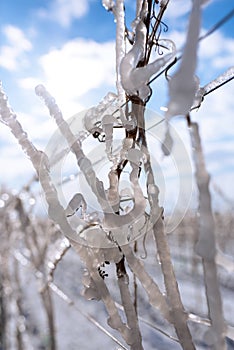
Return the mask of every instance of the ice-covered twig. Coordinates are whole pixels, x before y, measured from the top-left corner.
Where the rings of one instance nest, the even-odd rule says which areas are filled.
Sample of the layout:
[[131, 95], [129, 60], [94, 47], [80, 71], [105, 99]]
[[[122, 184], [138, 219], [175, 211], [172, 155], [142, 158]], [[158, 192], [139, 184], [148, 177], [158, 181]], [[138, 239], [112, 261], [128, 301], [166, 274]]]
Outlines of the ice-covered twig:
[[192, 110], [200, 107], [201, 104], [204, 99], [204, 97], [215, 90], [224, 85], [233, 79], [234, 79], [234, 66], [232, 66], [226, 71], [215, 79], [210, 82], [204, 86], [199, 88], [199, 89], [196, 94], [195, 99], [193, 103], [193, 105], [191, 109]]
[[[119, 331], [123, 338], [127, 344], [131, 344], [131, 336], [129, 328], [126, 325], [121, 319], [114, 301], [111, 296], [110, 292], [103, 279], [99, 274], [97, 268], [99, 264], [105, 261], [105, 256], [103, 261], [101, 261], [102, 257], [102, 250], [94, 249], [89, 248], [91, 247], [83, 247], [81, 250], [78, 245], [78, 250], [79, 254], [84, 261], [89, 272], [90, 282], [92, 281], [92, 285], [94, 296], [98, 296], [98, 298], [102, 299], [109, 317], [107, 321], [110, 327]], [[76, 249], [76, 244], [74, 244], [74, 248]]]
[[52, 182], [50, 175], [49, 165], [49, 161], [45, 153], [36, 149], [36, 148], [29, 140], [27, 134], [23, 129], [17, 118], [16, 114], [12, 111], [7, 102], [7, 98], [1, 87], [0, 94], [0, 113], [2, 118], [8, 126], [15, 137], [17, 139], [23, 150], [28, 156], [32, 163], [40, 179], [41, 185], [45, 194], [46, 200], [48, 204], [48, 211], [50, 218], [60, 226], [63, 233], [68, 237], [72, 238], [76, 236], [76, 232], [72, 229], [68, 222], [63, 208], [58, 199], [58, 195], [55, 187]]
[[[70, 297], [52, 281], [49, 281], [48, 284], [49, 288], [62, 300], [70, 306], [74, 308], [91, 323], [95, 326], [122, 348], [122, 349], [127, 350], [127, 348], [116, 338], [103, 327], [97, 320], [87, 313], [82, 310], [77, 304], [74, 300], [70, 299]], [[42, 273], [38, 270], [36, 270], [34, 266], [33, 267], [31, 263], [25, 256], [24, 257], [20, 251], [15, 251], [14, 254], [15, 259], [23, 266], [28, 268], [28, 269], [32, 270], [36, 278], [42, 278]]]
[[170, 311], [165, 298], [161, 292], [158, 286], [154, 281], [151, 276], [147, 273], [144, 267], [142, 262], [137, 258], [133, 252], [131, 247], [129, 245], [125, 245], [121, 248], [125, 256], [128, 263], [129, 267], [134, 274], [140, 282], [145, 290], [148, 296], [150, 304], [154, 307], [159, 310], [162, 315], [167, 321], [171, 322]]
[[59, 263], [71, 247], [71, 245], [68, 239], [66, 238], [60, 238], [53, 244], [56, 246], [58, 245], [52, 252], [50, 251], [47, 258], [48, 258], [48, 262], [47, 264], [48, 272], [47, 270], [48, 276], [48, 281], [53, 281], [54, 273]]
[[102, 182], [97, 178], [95, 173], [93, 169], [91, 161], [86, 157], [82, 149], [79, 141], [72, 132], [68, 124], [64, 119], [62, 113], [58, 107], [54, 99], [46, 90], [44, 86], [38, 85], [35, 89], [37, 95], [41, 97], [45, 102], [49, 110], [51, 116], [55, 119], [56, 123], [65, 139], [66, 139], [71, 150], [76, 157], [78, 166], [84, 175], [87, 182], [95, 195], [101, 206], [104, 212], [110, 210], [108, 202], [106, 199], [104, 187]]
[[130, 330], [131, 336], [131, 349], [134, 350], [143, 350], [142, 343], [142, 339], [138, 323], [138, 320], [135, 308], [131, 298], [131, 295], [129, 289], [129, 278], [124, 265], [124, 256], [116, 266], [117, 270], [118, 284], [120, 292], [123, 307], [126, 317], [128, 326]]
[[108, 92], [106, 96], [102, 99], [98, 105], [89, 109], [86, 113], [83, 119], [83, 122], [85, 129], [95, 137], [97, 137], [103, 132], [102, 127], [102, 121], [104, 116], [106, 115], [110, 115], [114, 114], [114, 113], [118, 107], [117, 104], [117, 100], [118, 96], [114, 93], [110, 92]]
[[116, 0], [116, 31], [116, 85], [120, 106], [125, 100], [125, 93], [120, 80], [120, 64], [125, 54], [126, 49], [125, 46], [125, 17], [124, 4], [124, 0]]
[[147, 147], [142, 147], [142, 150], [145, 154], [147, 160], [144, 165], [147, 178], [147, 190], [150, 207], [150, 218], [154, 236], [161, 265], [168, 300], [168, 304], [170, 309], [170, 321], [174, 326], [177, 335], [183, 349], [195, 349], [192, 339], [190, 331], [187, 324], [188, 316], [185, 311], [182, 303], [178, 286], [173, 267], [169, 246], [166, 238], [163, 217], [163, 208], [159, 206], [159, 189], [155, 183], [154, 176]]
[[167, 119], [168, 119], [176, 115], [185, 115], [189, 112], [194, 100], [196, 93], [198, 89], [198, 80], [195, 76], [195, 72], [197, 63], [197, 50], [199, 38], [200, 24], [200, 5], [201, 7], [200, 0], [194, 0], [191, 14], [189, 24], [185, 46], [183, 52], [181, 63], [179, 68], [177, 72], [172, 77], [169, 82], [169, 100], [168, 107], [167, 111], [165, 115]]
[[[154, 197], [158, 190], [154, 191], [151, 184], [151, 189], [147, 191], [151, 197], [151, 211], [153, 206], [154, 207], [153, 211], [155, 211], [158, 217], [153, 225], [153, 231], [162, 268], [163, 276], [169, 305], [171, 309], [171, 321], [175, 328], [176, 333], [183, 349], [195, 349], [189, 329], [187, 324], [188, 318], [187, 314], [184, 309], [181, 299], [176, 278], [175, 275], [172, 264], [170, 251], [165, 235], [165, 231], [162, 216], [158, 214], [159, 208], [156, 198], [154, 200]], [[152, 212], [152, 218], [154, 218], [155, 214], [154, 216]]]
[[210, 343], [215, 350], [226, 349], [225, 338], [224, 336], [225, 332], [225, 324], [223, 316], [222, 303], [219, 287], [215, 257], [216, 259], [215, 230], [215, 225], [212, 213], [211, 198], [209, 187], [210, 177], [206, 169], [199, 132], [199, 128], [197, 123], [192, 122], [190, 128], [191, 142], [195, 167], [195, 173], [197, 185], [199, 193], [199, 224], [200, 224], [198, 241], [195, 247], [196, 253], [202, 258], [206, 291], [206, 296], [208, 305], [209, 315], [212, 325], [207, 334]]

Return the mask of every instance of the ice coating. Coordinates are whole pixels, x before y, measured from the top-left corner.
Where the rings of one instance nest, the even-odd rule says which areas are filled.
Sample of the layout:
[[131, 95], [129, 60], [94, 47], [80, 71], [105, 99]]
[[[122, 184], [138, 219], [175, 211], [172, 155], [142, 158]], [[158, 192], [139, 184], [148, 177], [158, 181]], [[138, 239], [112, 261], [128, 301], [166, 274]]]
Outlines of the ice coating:
[[169, 40], [163, 40], [172, 48], [172, 52], [167, 54], [144, 67], [137, 67], [140, 61], [142, 61], [145, 55], [146, 39], [147, 32], [146, 27], [143, 21], [144, 17], [137, 21], [138, 23], [136, 27], [135, 41], [132, 48], [121, 61], [120, 68], [121, 82], [124, 89], [127, 94], [131, 96], [139, 96], [141, 100], [146, 101], [151, 93], [151, 88], [147, 85], [152, 75], [156, 73], [175, 56], [175, 46], [173, 42]]
[[118, 96], [120, 104], [124, 103], [125, 99], [125, 95], [124, 90], [121, 84], [120, 73], [120, 63], [123, 58], [125, 54], [126, 49], [125, 44], [125, 29], [126, 31], [125, 22], [125, 15], [124, 4], [124, 0], [118, 0], [116, 4], [115, 18], [116, 20], [116, 89], [117, 87]]
[[113, 134], [113, 130], [114, 124], [118, 124], [116, 118], [115, 118], [111, 115], [105, 115], [102, 120], [102, 127], [105, 134], [105, 139], [106, 151], [107, 155], [110, 160], [112, 159], [112, 152]]
[[234, 78], [234, 66], [232, 66], [226, 71], [215, 79], [210, 82], [204, 86], [199, 88], [196, 94], [195, 99], [193, 103], [193, 105], [191, 109], [199, 108], [206, 94], [207, 95], [208, 94], [219, 87], [220, 87], [229, 81]]
[[96, 131], [100, 133], [102, 132], [101, 125], [102, 119], [106, 114], [110, 114], [111, 115], [116, 109], [117, 100], [118, 96], [112, 92], [108, 92], [108, 94], [102, 99], [98, 105], [89, 109], [86, 114], [83, 120], [84, 126], [87, 131], [93, 134]]
[[165, 115], [167, 119], [168, 119], [176, 115], [186, 115], [190, 110], [194, 100], [197, 91], [199, 86], [199, 82], [197, 77], [195, 77], [195, 73], [197, 62], [197, 51], [200, 27], [200, 20], [201, 12], [200, 8], [201, 4], [200, 0], [194, 0], [190, 17], [189, 24], [185, 46], [183, 52], [182, 58], [179, 69], [172, 77], [169, 82], [169, 98], [168, 109]]
[[199, 131], [199, 127], [197, 123], [192, 122], [190, 128], [191, 142], [195, 167], [195, 174], [199, 197], [199, 234], [198, 241], [195, 247], [195, 251], [202, 259], [205, 281], [206, 295], [209, 313], [209, 317], [211, 320], [211, 327], [209, 333], [211, 343], [209, 344], [215, 349], [226, 349], [225, 340], [225, 332], [226, 324], [223, 315], [221, 294], [220, 293], [217, 273], [217, 269], [215, 261], [216, 255], [215, 227], [215, 223], [212, 211], [211, 196], [209, 187], [210, 181], [210, 176], [206, 169], [200, 135]]
[[[39, 177], [48, 205], [48, 213], [51, 219], [55, 221], [60, 227], [66, 236], [72, 239], [76, 238], [76, 233], [69, 224], [66, 217], [64, 210], [58, 199], [58, 195], [51, 178], [50, 175], [49, 161], [45, 153], [36, 149], [36, 147], [32, 144], [28, 138], [27, 133], [23, 129], [20, 123], [18, 122], [16, 114], [12, 111], [8, 104], [6, 96], [0, 85], [0, 112], [1, 116], [4, 121], [9, 127], [12, 133], [18, 141], [21, 146], [23, 150], [28, 156], [32, 163]], [[81, 227], [83, 222], [80, 222]]]
[[67, 217], [74, 215], [76, 211], [80, 208], [82, 209], [82, 216], [86, 213], [87, 205], [87, 204], [82, 194], [80, 193], [76, 193], [72, 198], [69, 203], [66, 209], [66, 213]]
[[79, 139], [77, 142], [75, 135], [72, 132], [67, 122], [63, 118], [63, 116], [54, 99], [46, 90], [43, 85], [41, 85], [36, 87], [36, 92], [45, 102], [49, 110], [50, 114], [55, 120], [59, 129], [66, 140], [72, 151], [76, 157], [78, 166], [84, 175], [87, 182], [95, 195], [101, 206], [104, 211], [109, 210], [109, 205], [106, 199], [105, 192], [103, 187], [103, 183], [97, 178], [90, 161], [85, 155], [80, 145]]
[[[130, 149], [127, 153], [126, 158], [130, 163], [132, 170], [130, 174], [130, 180], [132, 185], [134, 197], [134, 206], [132, 210], [128, 213], [124, 215], [116, 215], [115, 213], [107, 212], [104, 213], [105, 216], [103, 226], [105, 229], [114, 230], [112, 229], [123, 231], [123, 227], [128, 228], [129, 225], [136, 222], [138, 219], [143, 217], [144, 222], [145, 221], [144, 216], [145, 211], [146, 203], [142, 190], [139, 184], [139, 180], [138, 176], [139, 172], [139, 162], [143, 155], [141, 152], [135, 149]], [[113, 172], [110, 176], [114, 178], [116, 176]], [[114, 179], [112, 180], [114, 183]]]
[[234, 78], [234, 66], [232, 66], [226, 71], [222, 74], [217, 77], [217, 78], [213, 80], [209, 83], [207, 84], [203, 87], [205, 94], [206, 94], [218, 87], [222, 85], [228, 81]]

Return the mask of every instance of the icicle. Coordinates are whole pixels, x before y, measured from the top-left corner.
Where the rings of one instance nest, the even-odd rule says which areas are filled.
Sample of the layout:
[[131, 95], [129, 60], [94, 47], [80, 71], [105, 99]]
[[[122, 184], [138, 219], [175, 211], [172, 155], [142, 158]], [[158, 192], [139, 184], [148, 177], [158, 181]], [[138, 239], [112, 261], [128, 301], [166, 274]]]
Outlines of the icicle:
[[137, 220], [141, 220], [145, 221], [144, 216], [145, 211], [146, 203], [142, 190], [139, 184], [138, 173], [139, 175], [139, 166], [143, 156], [142, 152], [136, 149], [130, 149], [127, 153], [126, 158], [130, 163], [132, 170], [130, 174], [130, 180], [132, 184], [135, 202], [133, 208], [128, 214], [120, 216], [110, 212], [104, 212], [105, 217], [103, 227], [107, 230], [115, 230], [119, 231], [120, 238], [123, 235], [123, 241], [126, 241], [127, 234], [123, 234], [123, 231], [128, 232], [128, 228], [131, 223], [135, 225]]
[[110, 186], [108, 190], [107, 191], [107, 196], [109, 203], [113, 209], [114, 212], [118, 212], [119, 210], [119, 181], [117, 172], [115, 170], [111, 170], [108, 175], [109, 179]]
[[140, 13], [143, 5], [143, 1], [145, 0], [137, 0], [136, 3], [136, 18], [140, 17]]
[[167, 123], [167, 127], [165, 137], [163, 142], [161, 148], [165, 156], [166, 156], [170, 155], [172, 150], [173, 144], [173, 139], [170, 132], [170, 127], [169, 123]]
[[113, 134], [113, 127], [115, 123], [117, 123], [116, 119], [111, 115], [105, 115], [102, 120], [102, 127], [105, 134], [105, 140], [106, 152], [109, 159], [110, 161], [112, 158], [112, 152]]
[[189, 26], [185, 45], [181, 62], [179, 69], [171, 79], [169, 82], [169, 95], [170, 99], [168, 105], [168, 109], [166, 113], [166, 118], [170, 119], [169, 118], [176, 115], [185, 115], [189, 112], [194, 100], [199, 84], [198, 79], [194, 76], [196, 68], [197, 60], [197, 51], [199, 35], [200, 25], [200, 0], [194, 0], [192, 10], [190, 17]]

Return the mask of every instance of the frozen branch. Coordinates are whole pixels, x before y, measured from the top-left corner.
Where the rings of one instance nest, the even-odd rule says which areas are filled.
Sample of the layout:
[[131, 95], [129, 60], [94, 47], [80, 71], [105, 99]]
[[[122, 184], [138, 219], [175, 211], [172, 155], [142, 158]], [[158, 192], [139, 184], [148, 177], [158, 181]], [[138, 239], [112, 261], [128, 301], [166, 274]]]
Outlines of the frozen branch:
[[126, 245], [121, 248], [125, 256], [129, 266], [131, 270], [135, 275], [142, 285], [146, 292], [148, 296], [150, 304], [157, 309], [158, 309], [165, 319], [170, 322], [171, 321], [170, 316], [170, 312], [165, 298], [154, 281], [148, 274], [144, 268], [142, 263], [134, 254], [130, 246]]
[[145, 164], [145, 170], [147, 178], [147, 190], [150, 207], [150, 218], [154, 236], [161, 265], [168, 300], [168, 304], [170, 308], [170, 321], [174, 326], [178, 338], [184, 350], [191, 349], [195, 349], [190, 332], [187, 324], [188, 316], [184, 309], [181, 299], [179, 290], [172, 263], [170, 251], [166, 237], [165, 232], [163, 218], [163, 208], [159, 206], [158, 195], [159, 197], [159, 188], [155, 184], [154, 176], [150, 161], [150, 156], [146, 147], [142, 147], [142, 149], [145, 153], [147, 160]]
[[208, 304], [209, 316], [212, 325], [207, 334], [207, 339], [209, 343], [215, 350], [226, 349], [225, 338], [225, 324], [223, 316], [222, 303], [219, 287], [216, 264], [215, 260], [216, 256], [215, 235], [214, 233], [215, 229], [214, 219], [212, 214], [211, 199], [209, 188], [210, 177], [206, 169], [200, 137], [198, 124], [193, 122], [190, 127], [191, 142], [195, 167], [195, 173], [197, 185], [199, 193], [199, 237], [195, 249], [196, 253], [202, 258], [204, 274], [207, 302]]
[[48, 204], [48, 211], [50, 218], [58, 224], [65, 235], [71, 238], [77, 235], [76, 233], [70, 226], [65, 215], [63, 208], [59, 202], [57, 193], [56, 189], [52, 183], [50, 176], [49, 167], [49, 161], [45, 153], [38, 151], [34, 145], [29, 141], [27, 134], [22, 128], [21, 124], [18, 121], [16, 115], [10, 108], [7, 103], [7, 98], [4, 92], [1, 87], [0, 94], [0, 112], [1, 116], [4, 121], [8, 126], [15, 137], [17, 139], [23, 150], [27, 155], [31, 161], [39, 177], [40, 177], [41, 185], [45, 194], [46, 200]]
[[197, 91], [193, 105], [191, 109], [192, 110], [200, 107], [201, 104], [204, 99], [205, 96], [219, 88], [227, 83], [233, 79], [234, 79], [234, 66], [232, 67], [231, 67], [226, 71], [215, 79], [210, 82], [204, 86], [199, 88], [199, 90]]
[[56, 123], [62, 134], [66, 139], [71, 150], [76, 157], [78, 166], [84, 175], [87, 182], [95, 195], [101, 206], [104, 210], [104, 212], [109, 210], [108, 202], [106, 199], [103, 183], [97, 178], [90, 161], [85, 155], [81, 147], [80, 141], [76, 139], [75, 135], [72, 132], [68, 124], [64, 119], [61, 112], [56, 103], [54, 99], [46, 90], [43, 85], [38, 85], [35, 90], [37, 95], [41, 97], [45, 102], [49, 110], [51, 116], [55, 119]]
[[124, 0], [116, 0], [116, 84], [120, 106], [125, 100], [125, 93], [121, 84], [120, 79], [120, 64], [122, 60], [125, 55], [125, 19], [124, 4]]
[[137, 315], [131, 297], [129, 289], [129, 278], [124, 265], [124, 256], [117, 265], [116, 263], [117, 270], [118, 284], [120, 292], [123, 309], [125, 313], [127, 321], [128, 326], [130, 330], [131, 336], [131, 349], [134, 350], [143, 350], [142, 343], [142, 339], [139, 328]]

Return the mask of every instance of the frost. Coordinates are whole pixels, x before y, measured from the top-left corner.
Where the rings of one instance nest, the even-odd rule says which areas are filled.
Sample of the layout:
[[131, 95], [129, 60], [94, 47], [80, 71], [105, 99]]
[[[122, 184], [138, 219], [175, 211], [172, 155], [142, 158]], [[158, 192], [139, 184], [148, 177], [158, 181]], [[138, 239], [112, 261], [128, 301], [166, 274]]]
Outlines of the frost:
[[195, 73], [197, 62], [197, 51], [199, 35], [200, 25], [200, 0], [194, 0], [192, 10], [190, 17], [189, 26], [187, 34], [186, 43], [184, 49], [180, 66], [178, 70], [169, 82], [169, 98], [168, 109], [166, 113], [166, 119], [172, 117], [176, 115], [185, 115], [189, 112], [194, 100], [199, 84], [198, 78], [195, 77]]

